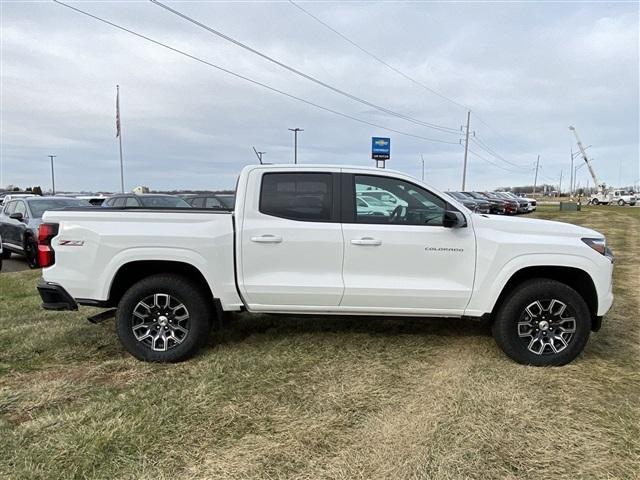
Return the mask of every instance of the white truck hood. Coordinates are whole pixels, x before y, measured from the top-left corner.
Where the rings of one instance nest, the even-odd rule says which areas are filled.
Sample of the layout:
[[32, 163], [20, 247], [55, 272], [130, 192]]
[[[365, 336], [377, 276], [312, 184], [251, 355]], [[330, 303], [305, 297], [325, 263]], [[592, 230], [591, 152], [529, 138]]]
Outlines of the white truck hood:
[[507, 217], [501, 216], [491, 216], [479, 214], [473, 214], [473, 222], [475, 227], [494, 229], [502, 232], [553, 236], [557, 237], [600, 238], [604, 238], [604, 235], [594, 230], [563, 222], [535, 219]]

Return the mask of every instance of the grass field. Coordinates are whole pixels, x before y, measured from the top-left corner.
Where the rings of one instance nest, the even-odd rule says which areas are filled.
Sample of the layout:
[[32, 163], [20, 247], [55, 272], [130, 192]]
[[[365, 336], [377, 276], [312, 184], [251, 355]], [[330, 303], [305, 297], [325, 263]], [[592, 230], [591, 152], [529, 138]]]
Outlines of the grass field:
[[329, 479], [379, 478], [444, 479], [636, 479], [640, 470], [640, 208], [596, 207], [561, 215], [555, 207], [545, 207], [533, 216], [572, 222], [597, 229], [607, 235], [616, 256], [615, 279], [616, 301], [600, 332], [593, 334], [584, 354], [572, 364], [559, 368], [534, 368], [517, 365], [503, 355], [483, 328], [467, 321], [364, 318], [286, 318], [240, 315], [229, 330], [215, 335], [208, 346], [196, 359], [177, 365], [142, 364], [125, 354], [115, 338], [113, 320], [94, 326], [84, 319], [92, 310], [86, 308], [77, 313], [42, 312], [35, 288], [38, 272], [0, 273], [0, 478], [125, 478], [148, 479], [171, 478], [255, 479], [272, 478]]

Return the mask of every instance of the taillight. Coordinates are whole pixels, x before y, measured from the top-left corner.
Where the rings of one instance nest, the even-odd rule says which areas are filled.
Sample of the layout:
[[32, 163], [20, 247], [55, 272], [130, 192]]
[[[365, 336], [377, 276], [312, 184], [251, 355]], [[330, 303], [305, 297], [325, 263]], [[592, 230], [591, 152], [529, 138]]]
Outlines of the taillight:
[[39, 226], [38, 243], [38, 263], [40, 267], [47, 267], [53, 265], [55, 262], [55, 253], [51, 245], [51, 241], [58, 233], [59, 225], [56, 223], [44, 223]]

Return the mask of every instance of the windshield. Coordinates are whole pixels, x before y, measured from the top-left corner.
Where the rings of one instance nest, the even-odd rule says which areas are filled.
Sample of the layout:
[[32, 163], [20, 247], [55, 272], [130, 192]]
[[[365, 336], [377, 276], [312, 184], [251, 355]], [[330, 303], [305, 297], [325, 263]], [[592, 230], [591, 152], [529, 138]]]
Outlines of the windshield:
[[464, 201], [468, 201], [471, 200], [468, 196], [460, 192], [449, 192], [453, 197]]
[[140, 195], [138, 198], [142, 205], [142, 206], [147, 207], [175, 208], [191, 208], [191, 206], [184, 200], [178, 197], [168, 196], [148, 196]]
[[90, 203], [84, 200], [68, 198], [59, 198], [54, 199], [29, 199], [28, 202], [33, 218], [41, 218], [45, 211], [69, 207], [91, 207]]
[[365, 201], [371, 206], [386, 206], [386, 204], [375, 198], [370, 196], [362, 196], [361, 198]]

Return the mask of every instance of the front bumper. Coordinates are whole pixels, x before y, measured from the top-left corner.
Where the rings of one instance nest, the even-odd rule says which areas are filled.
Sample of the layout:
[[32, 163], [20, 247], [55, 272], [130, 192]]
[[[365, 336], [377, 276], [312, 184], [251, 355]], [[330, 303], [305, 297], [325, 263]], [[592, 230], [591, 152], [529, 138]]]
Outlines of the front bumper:
[[37, 285], [37, 289], [43, 301], [41, 308], [48, 310], [78, 310], [78, 305], [68, 292], [60, 285], [53, 283], [44, 281], [44, 279], [40, 279]]

